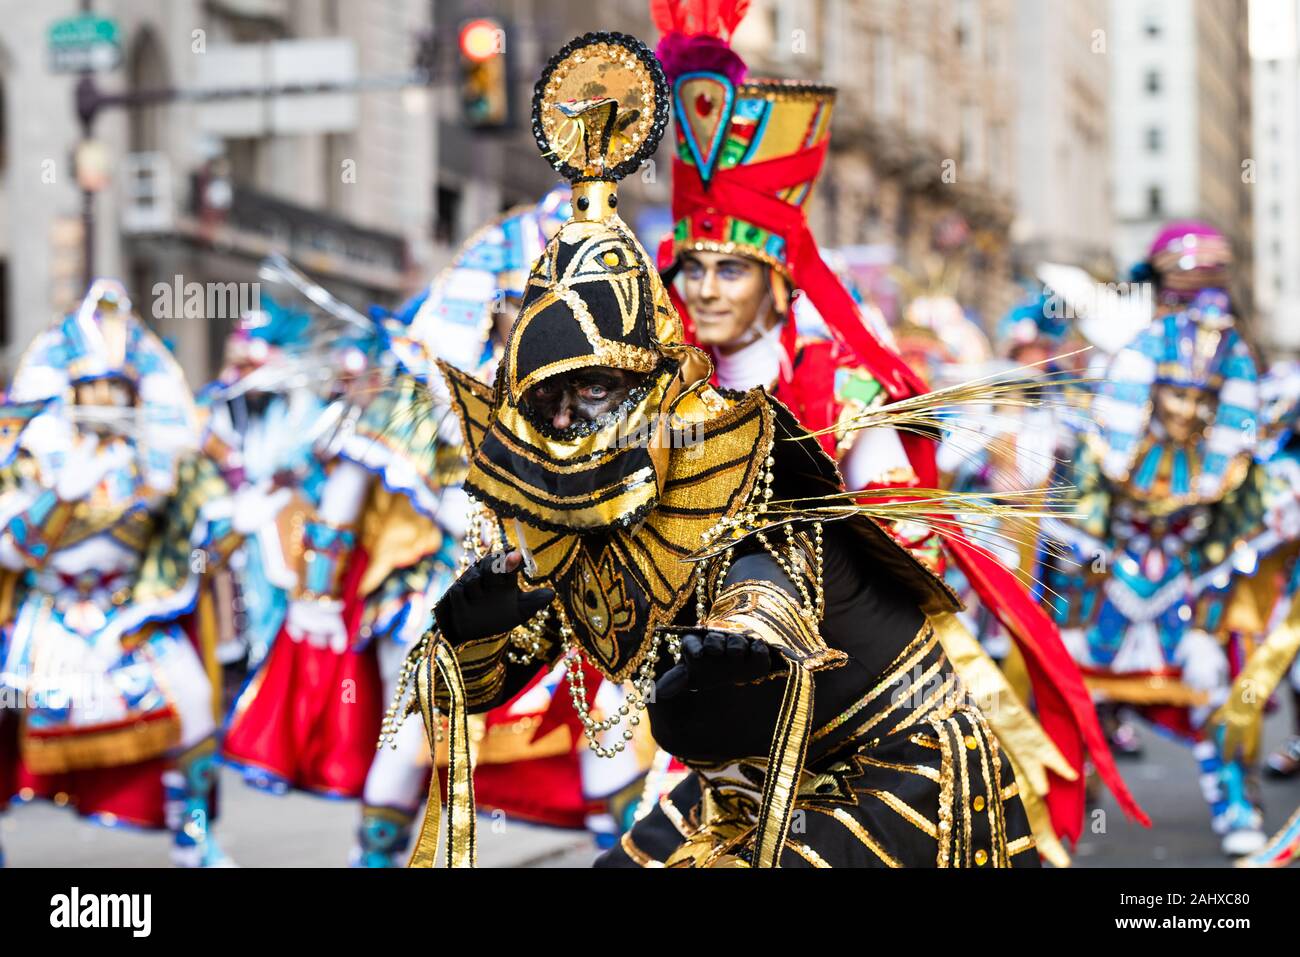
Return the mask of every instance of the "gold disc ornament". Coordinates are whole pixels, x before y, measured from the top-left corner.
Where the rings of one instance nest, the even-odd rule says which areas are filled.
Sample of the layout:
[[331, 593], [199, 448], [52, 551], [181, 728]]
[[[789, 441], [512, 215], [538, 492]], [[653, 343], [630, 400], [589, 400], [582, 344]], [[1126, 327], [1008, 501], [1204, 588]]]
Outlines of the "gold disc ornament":
[[553, 167], [571, 183], [596, 180], [617, 181], [636, 171], [655, 152], [668, 124], [670, 95], [663, 69], [651, 50], [636, 38], [620, 33], [596, 31], [570, 41], [550, 59], [535, 87], [533, 103], [533, 133], [540, 150]]

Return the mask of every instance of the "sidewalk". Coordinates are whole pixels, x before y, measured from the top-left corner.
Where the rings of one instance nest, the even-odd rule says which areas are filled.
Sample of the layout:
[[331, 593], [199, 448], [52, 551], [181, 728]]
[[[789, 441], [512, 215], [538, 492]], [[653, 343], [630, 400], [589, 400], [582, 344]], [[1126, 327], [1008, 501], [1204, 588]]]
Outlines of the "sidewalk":
[[[223, 768], [221, 784], [221, 818], [216, 828], [222, 847], [242, 867], [332, 867], [345, 865], [357, 825], [358, 803], [294, 794], [277, 797], [258, 792], [243, 784], [237, 774]], [[168, 867], [168, 834], [102, 827], [76, 818], [72, 813], [43, 802], [11, 808], [0, 820], [0, 838], [9, 866]], [[479, 867], [589, 867], [597, 852], [586, 833], [559, 830], [483, 816], [479, 817]]]

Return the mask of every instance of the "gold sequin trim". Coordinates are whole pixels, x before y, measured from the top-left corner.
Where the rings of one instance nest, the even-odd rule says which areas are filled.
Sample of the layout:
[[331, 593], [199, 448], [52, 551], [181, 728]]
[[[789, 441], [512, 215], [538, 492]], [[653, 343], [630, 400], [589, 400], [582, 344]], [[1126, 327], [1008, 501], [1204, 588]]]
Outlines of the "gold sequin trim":
[[939, 771], [927, 765], [909, 765], [877, 759], [863, 754], [858, 754], [853, 757], [858, 763], [883, 769], [916, 774], [937, 783], [940, 779]]
[[861, 843], [865, 846], [885, 864], [891, 868], [901, 868], [902, 864], [889, 854], [865, 829], [854, 817], [841, 808], [837, 808], [830, 814], [848, 830]]
[[631, 836], [631, 832], [625, 832], [620, 839], [620, 845], [622, 849], [634, 863], [643, 868], [664, 867], [663, 863], [652, 857], [637, 846]]
[[1007, 844], [1007, 849], [1008, 857], [1013, 857], [1023, 852], [1034, 849], [1036, 845], [1034, 838], [1030, 835], [1026, 835], [1012, 841]]
[[902, 676], [910, 672], [937, 644], [937, 639], [931, 626], [927, 620], [913, 640], [900, 654], [891, 665], [886, 674], [867, 694], [855, 702], [812, 735], [814, 742], [821, 739], [846, 723], [878, 697]]
[[788, 841], [786, 847], [808, 862], [815, 868], [829, 868], [832, 866], [824, 860], [815, 850], [806, 844], [790, 841]]
[[869, 794], [875, 797], [905, 820], [933, 839], [938, 840], [938, 832], [936, 824], [926, 818], [892, 792], [874, 789], [866, 789], [863, 793]]
[[685, 837], [690, 837], [698, 830], [690, 824], [671, 800], [669, 795], [662, 795], [659, 800], [659, 807], [678, 832]]

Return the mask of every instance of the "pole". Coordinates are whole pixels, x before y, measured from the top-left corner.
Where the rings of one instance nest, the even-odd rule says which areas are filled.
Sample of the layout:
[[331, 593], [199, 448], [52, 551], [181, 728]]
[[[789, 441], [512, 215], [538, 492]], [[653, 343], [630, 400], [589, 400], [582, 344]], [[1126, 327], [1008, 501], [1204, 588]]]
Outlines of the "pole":
[[[83, 270], [82, 294], [89, 289], [95, 277], [95, 194], [83, 186], [82, 190]], [[92, 70], [81, 71], [75, 94], [80, 124], [82, 148], [88, 145], [93, 137], [94, 108], [87, 108], [94, 98], [87, 93], [93, 93], [94, 85]], [[92, 0], [80, 0], [80, 10], [83, 15], [93, 14]]]

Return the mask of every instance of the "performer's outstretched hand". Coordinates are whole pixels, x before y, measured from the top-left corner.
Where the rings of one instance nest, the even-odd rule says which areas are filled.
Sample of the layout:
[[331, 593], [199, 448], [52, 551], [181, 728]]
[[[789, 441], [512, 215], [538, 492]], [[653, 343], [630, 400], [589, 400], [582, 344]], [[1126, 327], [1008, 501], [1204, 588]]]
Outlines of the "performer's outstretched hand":
[[698, 634], [688, 634], [682, 638], [682, 653], [680, 661], [661, 676], [655, 684], [656, 700], [669, 700], [687, 690], [698, 691], [730, 684], [746, 683], [766, 676], [771, 670], [772, 658], [769, 646], [764, 641], [739, 635], [706, 630]]
[[489, 555], [472, 566], [448, 589], [434, 607], [435, 620], [443, 637], [454, 647], [466, 642], [502, 634], [524, 624], [555, 598], [554, 590], [544, 588], [524, 593], [519, 587], [518, 570], [522, 561], [521, 552], [515, 550], [504, 554]]

